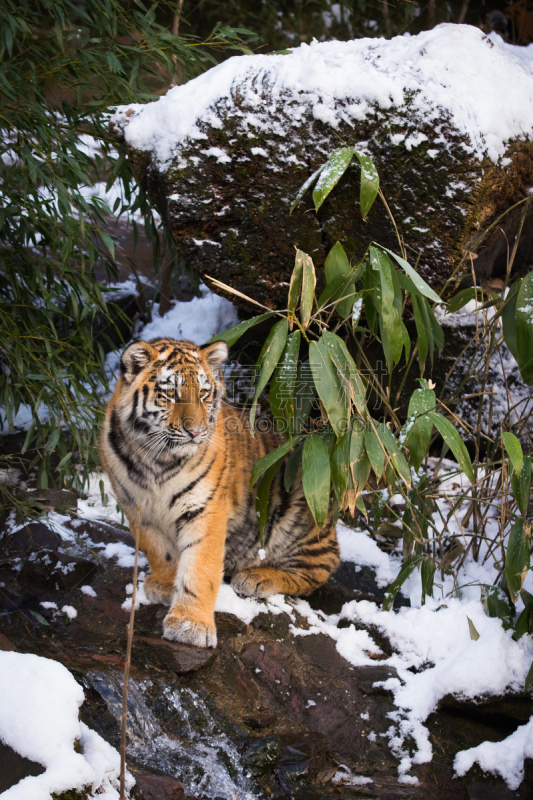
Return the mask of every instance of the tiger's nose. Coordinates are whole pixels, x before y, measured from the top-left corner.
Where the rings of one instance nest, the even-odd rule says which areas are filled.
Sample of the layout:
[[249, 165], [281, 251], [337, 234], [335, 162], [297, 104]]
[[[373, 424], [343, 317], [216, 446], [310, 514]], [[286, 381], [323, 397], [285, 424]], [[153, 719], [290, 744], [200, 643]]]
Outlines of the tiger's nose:
[[188, 428], [184, 426], [184, 430], [194, 439], [204, 432], [201, 430], [193, 430]]

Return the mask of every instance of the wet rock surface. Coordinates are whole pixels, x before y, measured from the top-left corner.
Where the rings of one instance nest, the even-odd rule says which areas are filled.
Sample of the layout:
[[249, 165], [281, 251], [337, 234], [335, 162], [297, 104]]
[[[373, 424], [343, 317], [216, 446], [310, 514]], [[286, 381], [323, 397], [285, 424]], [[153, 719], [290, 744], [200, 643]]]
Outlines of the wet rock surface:
[[[494, 698], [476, 706], [447, 697], [428, 721], [434, 753], [433, 761], [413, 768], [420, 783], [413, 785], [398, 782], [397, 762], [388, 745], [389, 715], [396, 710], [390, 693], [377, 684], [397, 675], [395, 668], [378, 660], [373, 666], [353, 667], [338, 652], [331, 637], [308, 632], [308, 621], [298, 615], [261, 613], [248, 624], [228, 613], [217, 614], [219, 644], [216, 650], [199, 649], [161, 640], [164, 606], [141, 606], [136, 613], [128, 714], [128, 765], [137, 778], [134, 800], [180, 800], [187, 797], [250, 800], [261, 797], [321, 799], [331, 797], [450, 799], [529, 798], [533, 784], [533, 770], [527, 761], [525, 782], [513, 793], [501, 782], [473, 768], [462, 781], [452, 777], [455, 752], [487, 740], [501, 740], [530, 717], [530, 697]], [[16, 649], [61, 661], [84, 687], [85, 699], [80, 718], [117, 748], [119, 744], [122, 683], [128, 614], [122, 607], [133, 572], [98, 556], [98, 546], [117, 541], [132, 542], [128, 533], [104, 524], [73, 520], [77, 535], [89, 537], [94, 546], [76, 555], [51, 550], [52, 541], [37, 527], [30, 548], [43, 536], [43, 552], [86, 561], [94, 568], [89, 581], [80, 576], [78, 585], [27, 588], [19, 565], [35, 551], [18, 551], [21, 561], [0, 564], [0, 594], [10, 600], [0, 617], [0, 649]], [[311, 605], [336, 614], [348, 599], [378, 599], [379, 590], [369, 570], [356, 572], [352, 564], [343, 564], [330, 583], [309, 598]], [[78, 615], [72, 620], [59, 610], [65, 603], [74, 607]], [[1, 752], [16, 777], [20, 763]], [[372, 779], [370, 783], [347, 785], [354, 775]], [[389, 642], [382, 641], [383, 658], [391, 651]], [[79, 590], [89, 582], [95, 597]], [[54, 601], [58, 608], [43, 608], [41, 601]]]

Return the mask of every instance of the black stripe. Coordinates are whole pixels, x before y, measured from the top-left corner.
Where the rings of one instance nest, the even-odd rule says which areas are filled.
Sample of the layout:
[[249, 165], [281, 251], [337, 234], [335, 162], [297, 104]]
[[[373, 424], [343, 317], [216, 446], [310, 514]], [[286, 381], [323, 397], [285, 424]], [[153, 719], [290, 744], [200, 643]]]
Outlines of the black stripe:
[[132, 409], [129, 417], [128, 418], [128, 422], [132, 424], [134, 424], [136, 416], [137, 411], [138, 395], [139, 393], [137, 389], [136, 389], [133, 396], [132, 407]]
[[310, 547], [304, 547], [298, 550], [298, 554], [302, 556], [316, 557], [319, 556], [332, 554], [337, 552], [336, 548], [332, 545], [314, 548]]
[[185, 550], [189, 548], [197, 545], [201, 543], [203, 539], [198, 539], [194, 541], [187, 544], [180, 550], [180, 554], [184, 552]]
[[120, 446], [119, 435], [119, 431], [120, 425], [116, 411], [113, 411], [111, 415], [110, 428], [108, 435], [108, 441], [114, 453], [122, 462], [125, 466], [131, 479], [133, 480], [130, 473], [137, 475], [142, 480], [137, 482], [145, 486], [146, 484], [144, 475], [137, 468], [127, 453], [123, 453]]
[[204, 471], [195, 479], [180, 491], [173, 495], [169, 504], [169, 509], [172, 508], [176, 501], [185, 494], [191, 490], [206, 476], [210, 469], [215, 459], [213, 459]]
[[186, 594], [198, 599], [198, 595], [187, 587], [186, 585], [183, 585], [183, 590]]
[[202, 506], [196, 509], [188, 511], [177, 519], [176, 518], [175, 523], [176, 533], [179, 534], [183, 525], [194, 520], [197, 517], [205, 511], [205, 506]]

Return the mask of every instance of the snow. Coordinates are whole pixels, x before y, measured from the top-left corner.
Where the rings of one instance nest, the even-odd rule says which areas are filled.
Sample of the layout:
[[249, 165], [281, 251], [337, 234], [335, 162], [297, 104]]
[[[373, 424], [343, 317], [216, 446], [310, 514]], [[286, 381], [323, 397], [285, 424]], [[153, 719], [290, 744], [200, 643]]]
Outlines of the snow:
[[[479, 29], [465, 25], [444, 24], [412, 37], [397, 36], [391, 40], [373, 38], [342, 42], [338, 41], [303, 43], [286, 55], [257, 55], [233, 57], [183, 85], [175, 87], [155, 103], [119, 107], [112, 121], [124, 129], [127, 143], [136, 149], [152, 151], [163, 169], [187, 141], [206, 139], [205, 125], [221, 128], [223, 103], [239, 89], [239, 108], [250, 109], [243, 119], [252, 133], [274, 127], [279, 135], [287, 135], [289, 129], [274, 121], [276, 106], [290, 106], [292, 119], [296, 124], [309, 105], [315, 117], [336, 128], [342, 119], [348, 123], [374, 113], [376, 106], [381, 109], [402, 108], [408, 101], [419, 116], [429, 122], [448, 117], [475, 156], [481, 158], [487, 154], [495, 163], [505, 155], [506, 144], [510, 139], [530, 137], [533, 124], [533, 45], [519, 47], [507, 44], [497, 35], [485, 36]], [[411, 137], [405, 144], [408, 149], [418, 146], [423, 139]], [[261, 113], [267, 107], [269, 117]]]
[[[40, 775], [25, 778], [2, 794], [3, 800], [51, 800], [52, 792], [60, 793], [68, 790], [92, 787], [91, 798], [103, 792], [109, 800], [119, 800], [118, 784], [120, 764], [119, 754], [96, 733], [78, 721], [79, 709], [84, 699], [83, 690], [65, 667], [55, 661], [30, 654], [3, 651], [0, 663], [0, 739], [21, 755], [44, 766], [46, 771]], [[128, 774], [127, 784], [130, 789], [135, 781]], [[81, 754], [74, 750], [76, 740], [80, 744]]]
[[73, 606], [69, 605], [64, 605], [61, 609], [62, 612], [68, 616], [71, 620], [76, 618], [78, 613], [77, 611]]
[[84, 585], [80, 587], [81, 592], [86, 595], [94, 598], [98, 595], [97, 594], [93, 588], [88, 585]]
[[159, 314], [158, 307], [153, 308], [153, 321], [142, 329], [142, 340], [148, 340], [159, 337], [169, 337], [177, 339], [187, 339], [199, 344], [205, 343], [212, 335], [232, 327], [239, 322], [236, 307], [226, 299], [209, 291], [206, 286], [202, 286], [202, 296], [186, 302], [177, 301], [173, 306], [162, 318]]
[[484, 771], [501, 775], [512, 790], [517, 790], [524, 777], [524, 757], [533, 758], [533, 718], [525, 725], [521, 726], [512, 734], [500, 742], [484, 742], [478, 746], [458, 753], [454, 762], [454, 767], [457, 775], [462, 776], [477, 762]]
[[340, 522], [337, 525], [337, 534], [340, 550], [341, 560], [353, 562], [358, 566], [368, 566], [375, 569], [377, 586], [385, 587], [391, 583], [399, 570], [399, 564], [395, 570], [387, 554], [380, 550], [375, 540], [370, 537], [366, 531], [348, 528], [344, 523]]

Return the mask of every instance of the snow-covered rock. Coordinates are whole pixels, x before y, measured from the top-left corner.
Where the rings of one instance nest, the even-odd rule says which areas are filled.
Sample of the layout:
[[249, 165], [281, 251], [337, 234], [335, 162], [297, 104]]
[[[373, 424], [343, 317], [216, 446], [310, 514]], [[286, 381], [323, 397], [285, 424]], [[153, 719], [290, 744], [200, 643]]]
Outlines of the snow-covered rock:
[[[119, 138], [123, 136], [140, 179], [145, 183], [189, 263], [201, 274], [215, 277], [272, 306], [284, 307], [295, 244], [312, 255], [317, 265], [323, 264], [328, 248], [340, 239], [352, 257], [362, 256], [371, 238], [397, 249], [396, 233], [382, 204], [378, 200], [363, 224], [358, 208], [359, 167], [354, 163], [316, 216], [309, 193], [289, 218], [289, 208], [300, 186], [343, 142], [371, 154], [378, 168], [383, 191], [414, 261], [420, 252], [419, 270], [435, 286], [441, 285], [482, 231], [533, 186], [533, 45], [526, 48], [508, 45], [495, 33], [488, 37], [471, 26], [443, 25], [417, 36], [304, 44], [285, 55], [235, 56], [184, 85], [172, 89], [156, 103], [118, 108], [112, 123]], [[486, 236], [479, 248], [475, 266], [481, 277], [488, 277], [507, 255], [507, 242], [500, 229], [512, 238], [521, 215], [519, 206]]]

